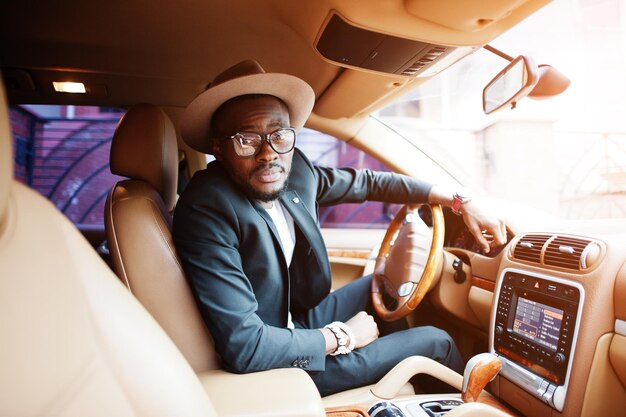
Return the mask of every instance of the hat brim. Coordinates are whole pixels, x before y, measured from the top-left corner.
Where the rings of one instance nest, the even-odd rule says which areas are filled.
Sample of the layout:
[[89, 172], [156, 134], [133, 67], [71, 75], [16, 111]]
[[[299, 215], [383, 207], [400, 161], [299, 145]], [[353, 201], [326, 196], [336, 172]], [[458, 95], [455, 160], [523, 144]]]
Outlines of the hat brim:
[[288, 108], [291, 127], [298, 129], [304, 125], [312, 110], [315, 98], [312, 88], [304, 81], [292, 75], [273, 73], [263, 73], [239, 77], [222, 83], [208, 89], [195, 98], [187, 107], [182, 115], [180, 127], [182, 137], [191, 148], [204, 153], [213, 154], [210, 135], [210, 125], [213, 114], [223, 103], [235, 97], [252, 94], [263, 94], [275, 96], [284, 101]]

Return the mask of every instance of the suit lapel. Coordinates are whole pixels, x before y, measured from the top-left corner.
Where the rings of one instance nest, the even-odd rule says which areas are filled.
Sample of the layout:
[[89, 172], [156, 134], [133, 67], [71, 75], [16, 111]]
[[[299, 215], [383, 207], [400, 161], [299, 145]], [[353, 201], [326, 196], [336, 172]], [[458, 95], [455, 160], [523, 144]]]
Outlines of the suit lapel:
[[[251, 200], [254, 207], [260, 216], [264, 219], [271, 231], [274, 239], [279, 245], [281, 248], [281, 254], [284, 254], [284, 249], [278, 231], [274, 222], [268, 212], [263, 208], [259, 202]], [[284, 259], [284, 255], [283, 256], [283, 261]], [[286, 264], [285, 260], [284, 263]]]
[[[299, 228], [318, 261], [323, 273], [327, 276], [330, 276], [330, 268], [328, 262], [323, 261], [327, 258], [326, 248], [318, 225], [314, 218], [308, 210], [302, 200], [295, 191], [286, 191], [279, 199], [281, 203], [290, 214], [294, 220], [295, 225]], [[271, 231], [276, 242], [282, 247], [282, 243], [279, 237], [278, 231], [270, 216], [264, 208], [257, 201], [251, 201], [259, 215], [264, 219]], [[282, 249], [280, 255], [286, 268], [286, 265]]]
[[[300, 229], [303, 235], [312, 249], [317, 259], [320, 266], [327, 266], [323, 269], [328, 269], [327, 262], [322, 261], [327, 257], [324, 242], [318, 224], [307, 208], [302, 200], [295, 191], [286, 191], [280, 198], [281, 203], [291, 215], [295, 223]], [[329, 268], [326, 272], [330, 277]]]

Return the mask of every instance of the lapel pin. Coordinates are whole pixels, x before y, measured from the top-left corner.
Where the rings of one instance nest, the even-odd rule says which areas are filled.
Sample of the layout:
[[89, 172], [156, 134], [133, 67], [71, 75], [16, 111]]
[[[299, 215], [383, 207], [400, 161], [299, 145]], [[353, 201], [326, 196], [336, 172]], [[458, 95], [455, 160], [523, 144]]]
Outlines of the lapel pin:
[[293, 203], [298, 204], [300, 201], [301, 200], [297, 197], [294, 197], [292, 200]]

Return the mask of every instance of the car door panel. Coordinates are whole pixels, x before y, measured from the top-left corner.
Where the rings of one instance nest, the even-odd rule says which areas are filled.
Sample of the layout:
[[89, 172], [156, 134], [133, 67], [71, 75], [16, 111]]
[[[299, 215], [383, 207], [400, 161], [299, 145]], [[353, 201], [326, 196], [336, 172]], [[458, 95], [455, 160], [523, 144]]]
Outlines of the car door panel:
[[322, 235], [326, 244], [333, 278], [332, 288], [337, 289], [346, 284], [362, 276], [372, 273], [374, 266], [377, 253], [377, 249], [384, 236], [385, 229], [340, 229], [322, 228]]

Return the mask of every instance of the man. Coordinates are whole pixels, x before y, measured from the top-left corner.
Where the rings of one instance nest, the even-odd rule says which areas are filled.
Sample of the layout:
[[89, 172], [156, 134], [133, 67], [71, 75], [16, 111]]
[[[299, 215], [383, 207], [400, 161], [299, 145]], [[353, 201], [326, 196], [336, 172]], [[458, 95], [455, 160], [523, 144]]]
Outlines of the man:
[[[244, 61], [219, 74], [209, 88], [188, 106], [182, 118], [181, 133], [191, 148], [214, 155], [216, 160], [194, 175], [177, 204], [173, 230], [177, 250], [204, 319], [215, 340], [216, 348], [227, 370], [243, 373], [282, 367], [298, 367], [308, 371], [323, 395], [376, 382], [399, 361], [411, 355], [426, 355], [461, 373], [463, 364], [455, 345], [447, 333], [429, 326], [399, 331], [380, 338], [378, 325], [370, 314], [370, 277], [364, 277], [329, 295], [331, 275], [325, 247], [319, 230], [317, 206], [371, 200], [404, 203], [426, 202], [452, 204], [453, 194], [403, 175], [350, 169], [317, 168], [295, 147], [296, 129], [303, 126], [312, 109], [314, 96], [311, 86], [291, 75], [265, 73], [256, 61]], [[467, 202], [461, 205], [465, 220], [479, 240], [490, 249], [480, 232], [485, 228], [499, 245], [504, 242], [504, 225], [496, 220], [486, 219], [473, 203]]]

